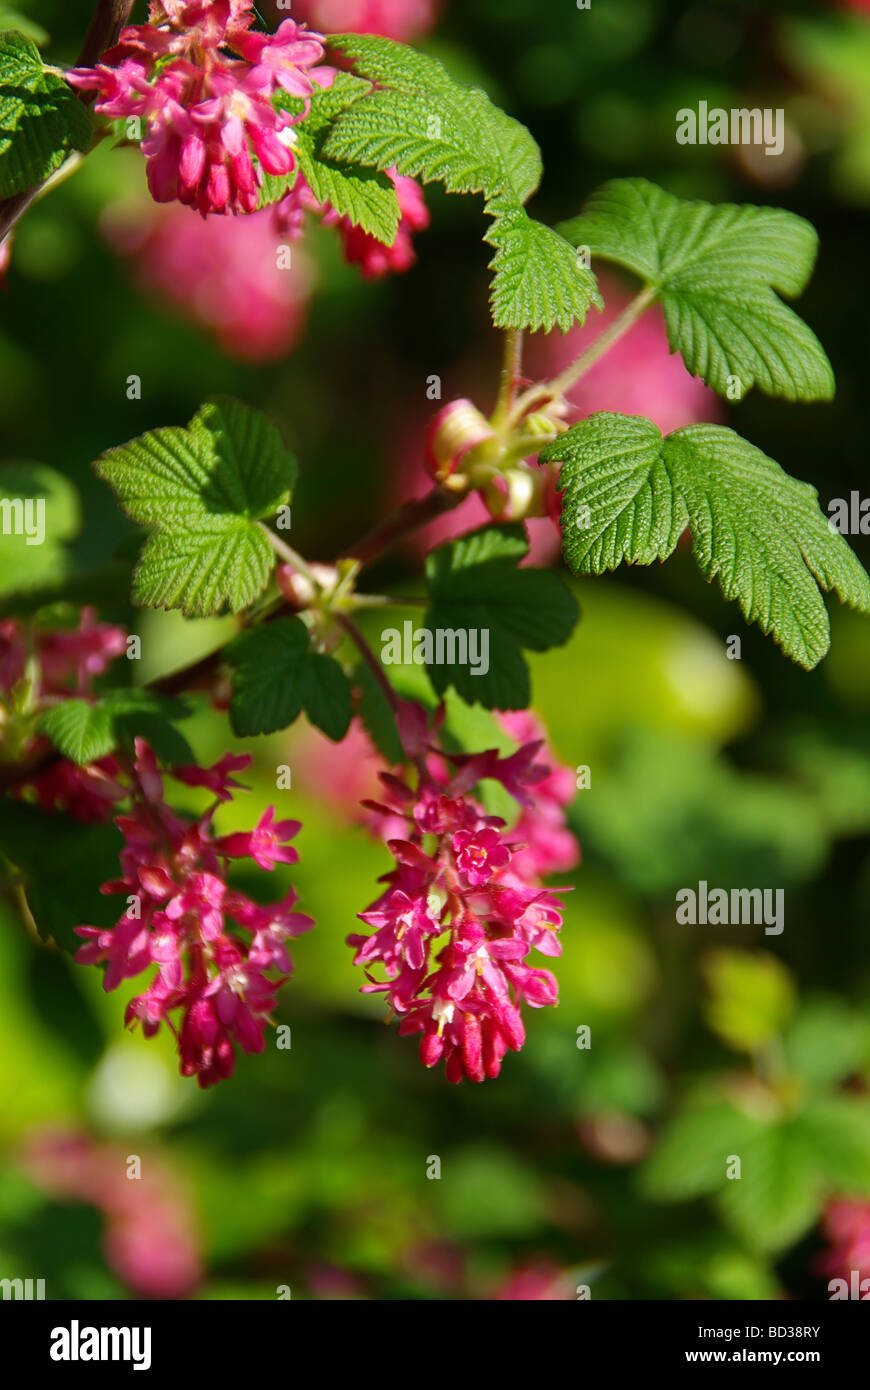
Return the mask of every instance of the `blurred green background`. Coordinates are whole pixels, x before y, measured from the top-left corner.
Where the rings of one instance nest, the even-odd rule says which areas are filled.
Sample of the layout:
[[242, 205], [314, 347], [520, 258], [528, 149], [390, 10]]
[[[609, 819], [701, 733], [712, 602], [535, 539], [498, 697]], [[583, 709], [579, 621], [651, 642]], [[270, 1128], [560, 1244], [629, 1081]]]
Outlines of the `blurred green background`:
[[[305, 821], [293, 880], [319, 928], [295, 946], [296, 974], [281, 994], [278, 1019], [292, 1027], [292, 1049], [239, 1060], [235, 1079], [203, 1094], [177, 1076], [170, 1040], [123, 1035], [124, 991], [105, 997], [98, 975], [33, 942], [8, 898], [0, 904], [0, 1276], [46, 1277], [49, 1297], [126, 1297], [170, 1290], [200, 1298], [346, 1298], [576, 1297], [579, 1284], [607, 1298], [825, 1298], [831, 1198], [870, 1198], [870, 973], [865, 942], [870, 911], [870, 626], [836, 610], [831, 656], [811, 675], [796, 668], [703, 582], [685, 552], [664, 565], [579, 585], [583, 619], [569, 647], [533, 660], [535, 702], [563, 762], [593, 771], [569, 812], [584, 851], [567, 903], [558, 1009], [530, 1012], [527, 1044], [493, 1083], [451, 1089], [361, 996], [345, 940], [388, 858], [335, 804], [335, 752], [306, 728], [251, 745], [258, 762], [233, 824], [250, 825], [275, 795], [275, 766], [294, 769], [280, 811]], [[45, 462], [75, 481], [86, 519], [73, 553], [80, 570], [100, 569], [123, 549], [129, 528], [89, 466], [103, 449], [158, 425], [187, 422], [205, 396], [226, 391], [273, 413], [302, 462], [293, 541], [308, 557], [330, 559], [374, 521], [397, 489], [423, 490], [419, 440], [429, 414], [426, 377], [441, 374], [445, 396], [491, 394], [501, 348], [489, 322], [479, 204], [427, 192], [432, 219], [409, 275], [363, 283], [326, 232], [309, 235], [305, 251], [318, 276], [294, 350], [279, 362], [240, 363], [177, 309], [145, 301], [130, 263], [104, 236], [106, 204], [144, 209], [141, 157], [104, 146], [20, 224], [0, 309], [0, 412], [6, 457]], [[459, 0], [445, 4], [426, 45], [530, 127], [543, 149], [546, 178], [532, 210], [547, 221], [574, 216], [588, 193], [609, 176], [643, 174], [682, 196], [780, 204], [810, 218], [822, 237], [818, 268], [799, 309], [825, 344], [839, 381], [834, 404], [797, 407], [754, 394], [719, 415], [828, 500], [866, 487], [870, 354], [866, 250], [870, 236], [870, 15], [859, 6], [597, 0], [584, 12], [567, 0]], [[99, 1200], [75, 1201], [32, 1158], [47, 1126], [86, 1136], [95, 1172], [137, 1153], [156, 1181], [141, 1191], [189, 1251], [174, 1285], [156, 1216], [153, 1248], [126, 1262], [117, 1253], [118, 1226], [135, 1219]], [[712, 105], [784, 107], [788, 131], [785, 155], [675, 144], [674, 112], [703, 98]], [[714, 885], [784, 888], [786, 931], [677, 926], [673, 893], [704, 878]], [[123, 580], [108, 572], [101, 612], [143, 634], [145, 679], [215, 645], [222, 629], [128, 609]], [[91, 10], [89, 0], [15, 0], [50, 33], [50, 62], [72, 62]], [[744, 1178], [727, 1184], [704, 1167], [736, 1134], [734, 1114], [746, 1119]], [[203, 762], [226, 748], [224, 723], [202, 710], [186, 728]], [[415, 560], [407, 554], [382, 565], [375, 584], [408, 588]], [[725, 637], [742, 636], [742, 660], [726, 659]], [[142, 377], [141, 401], [127, 399], [129, 375]], [[592, 1047], [577, 1048], [581, 1026], [591, 1027]], [[866, 536], [851, 541], [870, 563]]]

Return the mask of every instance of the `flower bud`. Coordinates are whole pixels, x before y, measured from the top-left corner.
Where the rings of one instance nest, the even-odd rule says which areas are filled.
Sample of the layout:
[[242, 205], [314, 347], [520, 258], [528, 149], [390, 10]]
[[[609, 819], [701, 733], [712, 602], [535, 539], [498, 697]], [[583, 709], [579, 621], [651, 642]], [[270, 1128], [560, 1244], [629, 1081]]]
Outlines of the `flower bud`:
[[466, 456], [471, 449], [485, 441], [497, 438], [490, 423], [470, 400], [461, 398], [448, 403], [435, 416], [427, 432], [425, 454], [427, 467], [435, 480], [458, 490], [467, 485], [468, 480], [462, 468]]

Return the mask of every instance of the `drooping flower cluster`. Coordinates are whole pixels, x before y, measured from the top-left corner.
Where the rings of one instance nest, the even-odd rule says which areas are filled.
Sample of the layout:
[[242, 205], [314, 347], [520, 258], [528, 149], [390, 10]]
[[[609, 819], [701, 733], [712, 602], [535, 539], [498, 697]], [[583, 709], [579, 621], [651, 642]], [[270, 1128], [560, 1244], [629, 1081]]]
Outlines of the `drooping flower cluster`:
[[[147, 988], [127, 1005], [126, 1025], [140, 1023], [149, 1038], [165, 1022], [177, 1036], [182, 1075], [195, 1075], [203, 1088], [232, 1075], [235, 1043], [248, 1053], [264, 1051], [266, 1029], [277, 991], [293, 971], [286, 941], [313, 927], [313, 919], [294, 911], [296, 896], [292, 889], [276, 904], [264, 907], [227, 885], [228, 860], [250, 857], [262, 870], [296, 862], [299, 854], [288, 844], [301, 828], [296, 821], [275, 822], [271, 806], [251, 832], [214, 837], [212, 819], [219, 803], [230, 801], [239, 784], [232, 775], [250, 763], [250, 756], [228, 754], [212, 767], [180, 766], [169, 775], [186, 785], [208, 788], [217, 798], [208, 812], [192, 822], [165, 804], [163, 782], [153, 751], [137, 738], [129, 790], [130, 809], [115, 819], [126, 840], [121, 855], [122, 878], [103, 884], [102, 893], [125, 895], [126, 908], [114, 927], [79, 926], [75, 931], [86, 941], [75, 956], [80, 964], [105, 963], [104, 988], [109, 991], [153, 965], [157, 969]], [[245, 940], [228, 926], [229, 918], [251, 938]]]
[[358, 265], [364, 278], [371, 279], [380, 278], [390, 273], [404, 273], [414, 264], [416, 257], [413, 241], [414, 233], [425, 230], [430, 220], [422, 190], [414, 179], [399, 175], [394, 168], [387, 172], [395, 187], [400, 211], [400, 221], [393, 246], [386, 245], [342, 216], [327, 202], [320, 204], [300, 172], [291, 191], [276, 205], [275, 214], [278, 232], [293, 241], [301, 237], [305, 213], [310, 212], [320, 216], [324, 225], [336, 227], [342, 240], [345, 258], [349, 263]]
[[[335, 70], [323, 64], [323, 37], [287, 18], [273, 35], [251, 30], [255, 13], [251, 0], [152, 0], [148, 24], [124, 28], [119, 42], [96, 67], [71, 70], [67, 79], [76, 87], [97, 92], [96, 111], [113, 119], [138, 118], [148, 126], [142, 142], [151, 194], [158, 203], [179, 200], [204, 214], [249, 213], [257, 208], [262, 174], [287, 175], [293, 167], [294, 124], [304, 117], [314, 86], [330, 86]], [[301, 100], [301, 112], [277, 109], [271, 98], [280, 90]]]
[[[402, 705], [399, 717], [405, 751], [416, 765], [416, 785], [391, 773], [381, 774], [385, 797], [369, 807], [393, 824], [404, 823], [404, 834], [387, 840], [397, 866], [385, 876], [386, 889], [360, 918], [373, 929], [370, 935], [352, 934], [347, 941], [356, 948], [355, 962], [368, 968], [379, 962], [387, 978], [381, 982], [370, 975], [363, 993], [384, 993], [400, 1019], [399, 1034], [422, 1034], [419, 1055], [428, 1068], [444, 1059], [449, 1082], [496, 1078], [507, 1050], [520, 1050], [525, 1038], [521, 1004], [535, 1008], [557, 1003], [558, 985], [552, 972], [525, 963], [532, 947], [547, 957], [560, 954], [561, 900], [539, 883], [523, 845], [499, 817], [489, 815], [470, 792], [483, 779], [494, 779], [505, 787], [531, 817], [536, 806], [533, 788], [551, 776], [551, 768], [535, 760], [542, 742], [528, 742], [506, 758], [493, 749], [476, 755], [449, 755], [429, 742], [424, 715], [418, 706]], [[446, 941], [433, 959], [436, 942], [446, 934]]]

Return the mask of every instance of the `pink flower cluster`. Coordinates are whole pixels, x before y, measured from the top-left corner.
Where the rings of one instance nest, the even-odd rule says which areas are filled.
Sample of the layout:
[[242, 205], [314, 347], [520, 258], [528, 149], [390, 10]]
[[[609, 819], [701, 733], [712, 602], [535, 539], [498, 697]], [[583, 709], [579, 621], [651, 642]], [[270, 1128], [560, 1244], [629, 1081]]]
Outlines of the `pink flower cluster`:
[[[370, 935], [352, 934], [347, 942], [356, 948], [355, 963], [368, 968], [378, 962], [387, 974], [385, 983], [369, 977], [363, 993], [384, 993], [400, 1019], [399, 1034], [422, 1034], [420, 1056], [427, 1068], [444, 1059], [449, 1082], [497, 1077], [506, 1051], [521, 1049], [525, 1036], [520, 1006], [540, 1007], [557, 1003], [558, 987], [553, 973], [524, 963], [532, 947], [549, 957], [560, 954], [561, 901], [537, 882], [538, 850], [505, 831], [502, 819], [488, 814], [469, 792], [484, 778], [499, 781], [532, 818], [536, 804], [533, 788], [551, 776], [551, 769], [535, 760], [542, 742], [528, 742], [507, 758], [492, 750], [473, 755], [449, 755], [430, 743], [421, 707], [402, 705], [400, 719], [404, 749], [417, 768], [416, 786], [390, 772], [381, 775], [385, 798], [368, 806], [394, 825], [403, 824], [405, 833], [387, 840], [397, 866], [385, 876], [386, 890], [359, 918], [373, 929]], [[431, 955], [436, 941], [447, 933], [447, 941], [433, 962]], [[540, 864], [552, 864], [554, 855], [547, 851]]]
[[[248, 0], [152, 0], [148, 24], [124, 28], [119, 42], [96, 67], [71, 70], [67, 80], [80, 89], [97, 91], [96, 112], [114, 119], [139, 118], [148, 126], [142, 143], [150, 191], [157, 202], [177, 200], [198, 209], [203, 214], [249, 213], [257, 209], [262, 172], [286, 176], [293, 167], [294, 125], [304, 116], [314, 86], [329, 87], [335, 71], [323, 64], [323, 38], [287, 18], [273, 35], [251, 30], [254, 5]], [[280, 89], [305, 103], [299, 115], [277, 109], [271, 98]]]
[[[293, 889], [278, 903], [264, 907], [229, 887], [226, 876], [229, 859], [251, 858], [262, 870], [296, 862], [298, 854], [289, 844], [301, 827], [294, 821], [275, 822], [271, 806], [252, 832], [213, 837], [212, 819], [220, 803], [230, 801], [238, 783], [232, 774], [249, 765], [251, 756], [227, 754], [214, 767], [180, 766], [169, 775], [188, 786], [208, 788], [217, 800], [196, 822], [185, 819], [165, 804], [163, 781], [152, 750], [139, 738], [131, 774], [130, 809], [115, 819], [126, 840], [121, 857], [122, 878], [103, 884], [101, 892], [126, 896], [126, 908], [114, 927], [79, 926], [75, 931], [86, 941], [75, 957], [80, 964], [106, 963], [104, 988], [109, 991], [153, 965], [158, 968], [146, 990], [128, 1004], [125, 1021], [129, 1026], [141, 1023], [146, 1036], [153, 1036], [165, 1021], [177, 1037], [182, 1075], [195, 1075], [202, 1088], [229, 1077], [234, 1069], [234, 1043], [250, 1054], [264, 1051], [266, 1029], [277, 991], [293, 971], [286, 941], [313, 927], [312, 919], [293, 910], [296, 899]], [[227, 928], [228, 917], [251, 937], [249, 942]], [[169, 1016], [180, 1012], [177, 1025]]]
[[364, 278], [372, 279], [407, 271], [416, 261], [413, 234], [427, 229], [430, 219], [422, 190], [415, 180], [401, 175], [394, 169], [387, 172], [395, 187], [400, 211], [400, 219], [396, 237], [392, 246], [386, 245], [336, 212], [329, 203], [319, 203], [300, 172], [292, 189], [276, 207], [276, 224], [280, 233], [295, 241], [301, 236], [305, 212], [319, 214], [325, 226], [335, 226], [341, 236], [345, 258], [349, 263], [358, 265]]

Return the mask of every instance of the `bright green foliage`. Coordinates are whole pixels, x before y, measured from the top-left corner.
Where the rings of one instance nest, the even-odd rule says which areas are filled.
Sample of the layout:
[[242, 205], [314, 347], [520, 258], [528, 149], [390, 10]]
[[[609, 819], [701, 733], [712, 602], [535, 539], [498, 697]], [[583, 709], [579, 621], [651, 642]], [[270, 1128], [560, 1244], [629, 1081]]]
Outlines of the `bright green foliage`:
[[271, 516], [289, 500], [296, 477], [296, 461], [267, 417], [227, 397], [207, 401], [188, 426], [157, 429], [104, 454], [95, 464], [98, 474], [112, 485], [125, 512], [136, 523], [153, 529], [134, 574], [133, 600], [147, 607], [179, 608], [187, 616], [210, 616], [228, 608], [235, 613], [249, 605], [264, 589], [274, 562], [274, 553], [260, 520]]
[[[293, 127], [296, 138], [294, 149], [295, 167], [289, 176], [264, 176], [261, 206], [274, 203], [293, 187], [300, 172], [319, 203], [328, 203], [337, 213], [387, 245], [394, 243], [400, 215], [397, 197], [392, 183], [384, 174], [356, 163], [323, 157], [322, 149], [334, 118], [371, 90], [371, 84], [348, 73], [338, 72], [330, 88], [314, 88], [305, 120]], [[289, 109], [302, 109], [299, 100], [283, 92], [276, 100]]]
[[779, 465], [727, 428], [710, 425], [689, 426], [663, 438], [655, 425], [644, 419], [601, 412], [575, 426], [541, 451], [541, 462], [561, 461], [562, 529], [565, 557], [576, 573], [597, 573], [625, 562], [647, 564], [670, 555], [687, 525], [692, 531], [696, 561], [708, 579], [716, 578], [725, 598], [737, 600], [746, 618], [771, 634], [787, 655], [809, 669], [827, 653], [830, 638], [828, 616], [820, 590], [836, 592], [843, 602], [870, 612], [870, 580], [843, 538], [830, 526], [819, 509], [815, 489], [786, 475]]
[[226, 649], [226, 657], [235, 669], [230, 717], [236, 735], [245, 736], [274, 732], [293, 723], [304, 709], [309, 719], [337, 743], [345, 737], [353, 713], [350, 682], [339, 664], [331, 657], [312, 650], [308, 629], [299, 618], [288, 618], [261, 625], [241, 635]]
[[572, 244], [636, 272], [662, 301], [671, 351], [680, 351], [688, 369], [720, 393], [737, 400], [754, 384], [767, 394], [794, 400], [830, 400], [835, 390], [832, 368], [814, 333], [778, 296], [795, 297], [804, 290], [814, 266], [819, 238], [805, 219], [781, 209], [679, 200], [644, 179], [619, 179], [608, 182], [590, 198], [582, 214], [559, 228]]
[[494, 526], [459, 538], [431, 553], [425, 562], [430, 602], [424, 625], [430, 630], [460, 631], [466, 634], [471, 630], [488, 633], [488, 671], [474, 675], [468, 663], [433, 664], [428, 669], [433, 686], [440, 695], [452, 684], [465, 701], [499, 709], [523, 709], [530, 703], [530, 681], [523, 650], [543, 651], [567, 641], [579, 617], [576, 601], [557, 574], [550, 570], [518, 568], [519, 561], [527, 554], [528, 545], [522, 525]]
[[73, 150], [86, 150], [91, 143], [93, 128], [86, 110], [71, 89], [56, 73], [47, 71], [35, 43], [20, 33], [13, 30], [0, 33], [0, 197], [6, 198], [38, 185], [59, 167]]
[[[42, 588], [64, 579], [69, 569], [68, 555], [65, 543], [76, 535], [80, 529], [81, 511], [77, 490], [62, 474], [39, 464], [11, 463], [0, 468], [0, 596], [13, 595]], [[33, 527], [38, 523], [38, 501], [43, 498], [44, 537], [39, 545], [35, 533], [29, 540], [26, 531], [28, 498], [31, 503], [30, 521]]]
[[710, 953], [705, 962], [705, 972], [709, 993], [705, 1011], [708, 1026], [729, 1046], [751, 1054], [780, 1034], [795, 1008], [795, 990], [791, 974], [778, 958], [771, 954], [722, 949]]
[[170, 720], [186, 718], [190, 712], [189, 706], [182, 701], [167, 699], [147, 690], [134, 688], [114, 691], [102, 691], [95, 702], [78, 699], [65, 700], [43, 714], [40, 721], [40, 731], [48, 736], [62, 755], [82, 766], [104, 757], [120, 745], [131, 745], [136, 736], [144, 737], [163, 760], [171, 764], [194, 761], [194, 756], [187, 742]]
[[495, 272], [491, 301], [494, 321], [499, 328], [549, 330], [557, 324], [566, 332], [576, 320], [582, 322], [591, 303], [601, 304], [593, 275], [580, 262], [562, 236], [530, 218], [523, 208], [542, 177], [539, 149], [526, 128], [494, 106], [483, 91], [457, 83], [438, 60], [387, 39], [355, 35], [338, 35], [334, 42], [364, 76], [379, 86], [341, 112], [323, 148], [326, 157], [398, 172], [427, 182], [440, 181], [450, 193], [483, 193], [487, 212], [495, 220], [486, 238], [497, 250], [491, 266]]

